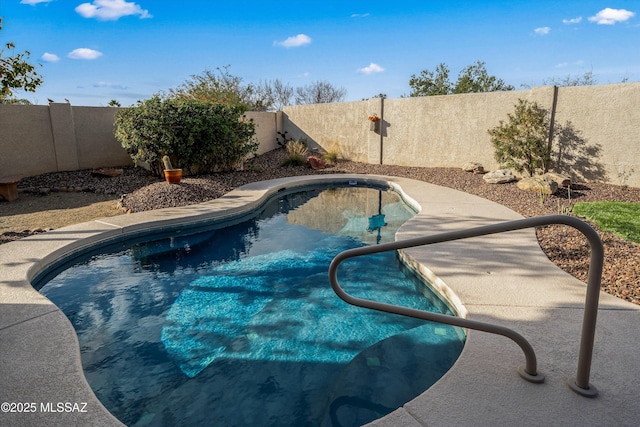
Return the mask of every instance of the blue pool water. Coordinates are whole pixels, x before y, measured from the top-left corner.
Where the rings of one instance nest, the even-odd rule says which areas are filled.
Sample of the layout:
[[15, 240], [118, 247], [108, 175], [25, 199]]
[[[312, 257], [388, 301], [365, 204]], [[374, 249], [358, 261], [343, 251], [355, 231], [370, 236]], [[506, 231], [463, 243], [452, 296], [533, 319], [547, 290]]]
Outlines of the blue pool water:
[[[464, 335], [458, 328], [348, 306], [334, 294], [329, 285], [327, 271], [331, 259], [342, 250], [392, 240], [397, 228], [413, 215], [394, 191], [349, 186], [345, 188], [309, 189], [281, 195], [265, 204], [255, 216], [235, 225], [217, 226], [197, 234], [171, 232], [168, 237], [141, 243], [126, 243], [87, 257], [62, 271], [40, 290], [65, 312], [77, 330], [86, 378], [100, 400], [120, 420], [131, 426], [181, 425], [276, 426], [360, 425], [385, 415], [426, 390], [450, 368], [462, 350]], [[393, 252], [349, 260], [341, 266], [338, 279], [347, 292], [357, 296], [425, 310], [449, 313], [447, 307], [398, 262]]]

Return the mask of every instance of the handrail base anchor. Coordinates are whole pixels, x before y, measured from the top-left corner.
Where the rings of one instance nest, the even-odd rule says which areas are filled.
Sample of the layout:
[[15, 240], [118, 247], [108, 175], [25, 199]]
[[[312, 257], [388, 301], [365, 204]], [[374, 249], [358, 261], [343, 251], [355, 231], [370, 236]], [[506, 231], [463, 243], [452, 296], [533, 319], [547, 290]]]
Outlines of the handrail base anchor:
[[534, 383], [543, 383], [545, 380], [545, 375], [539, 372], [535, 375], [532, 375], [526, 372], [526, 366], [522, 366], [517, 369], [518, 374], [524, 379], [529, 382]]
[[576, 383], [576, 379], [577, 378], [573, 377], [568, 379], [568, 386], [576, 393], [585, 397], [593, 398], [598, 396], [598, 392], [597, 388], [590, 383], [588, 388], [586, 389], [579, 387]]

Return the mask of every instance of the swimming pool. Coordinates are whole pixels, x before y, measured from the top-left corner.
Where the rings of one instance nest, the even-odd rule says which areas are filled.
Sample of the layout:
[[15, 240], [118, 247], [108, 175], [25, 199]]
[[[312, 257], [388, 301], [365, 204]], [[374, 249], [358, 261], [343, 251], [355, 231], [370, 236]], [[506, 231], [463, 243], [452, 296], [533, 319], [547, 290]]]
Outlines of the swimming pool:
[[[329, 262], [341, 250], [392, 239], [396, 229], [412, 215], [396, 194], [385, 189], [350, 188], [323, 190], [315, 188], [278, 196], [262, 206], [255, 216], [241, 223], [196, 234], [125, 245], [100, 254], [62, 272], [40, 290], [67, 314], [77, 331], [86, 376], [97, 396], [112, 413], [129, 425], [200, 425], [204, 423], [235, 425], [355, 425], [378, 418], [420, 394], [450, 368], [462, 349], [462, 334], [458, 329], [349, 307], [331, 292], [326, 275]], [[368, 258], [361, 264], [345, 264], [340, 282], [354, 295], [430, 310], [446, 311], [446, 307], [433, 296], [423, 284], [401, 268], [392, 253]], [[383, 277], [384, 290], [372, 285]]]

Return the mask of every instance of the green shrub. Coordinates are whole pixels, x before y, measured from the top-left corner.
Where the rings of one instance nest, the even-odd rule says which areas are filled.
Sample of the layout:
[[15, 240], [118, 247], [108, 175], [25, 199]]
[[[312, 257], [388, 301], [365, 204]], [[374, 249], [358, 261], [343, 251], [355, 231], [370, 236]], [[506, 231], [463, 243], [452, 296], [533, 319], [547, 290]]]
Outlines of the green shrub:
[[532, 177], [536, 172], [547, 173], [551, 162], [551, 152], [552, 148], [549, 142], [550, 122], [549, 111], [541, 107], [537, 103], [519, 99], [516, 105], [514, 114], [508, 114], [509, 122], [500, 121], [498, 126], [488, 130], [495, 152], [495, 159], [504, 167], [512, 168], [519, 172], [525, 172]]
[[135, 162], [142, 161], [148, 163], [152, 171], [161, 177], [163, 172], [162, 157], [167, 154], [175, 168], [181, 168], [191, 173], [200, 174], [231, 170], [249, 155], [257, 151], [258, 145], [254, 138], [255, 126], [252, 120], [245, 120], [243, 107], [195, 100], [169, 98], [163, 99], [156, 95], [150, 99], [138, 102], [137, 106], [121, 109], [115, 113], [115, 137], [127, 151]]

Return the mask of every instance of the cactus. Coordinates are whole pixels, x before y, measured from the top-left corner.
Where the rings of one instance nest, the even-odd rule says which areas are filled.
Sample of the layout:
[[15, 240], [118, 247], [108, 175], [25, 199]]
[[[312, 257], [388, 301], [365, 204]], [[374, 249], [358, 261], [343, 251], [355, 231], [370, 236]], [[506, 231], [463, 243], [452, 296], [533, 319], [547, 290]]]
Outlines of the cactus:
[[173, 168], [169, 156], [165, 155], [164, 157], [163, 155], [162, 162], [163, 160], [165, 170], [172, 170]]

